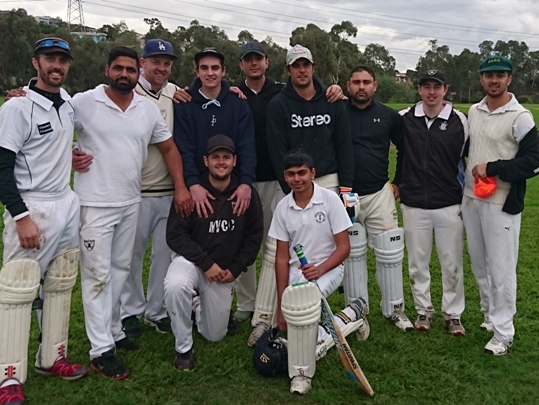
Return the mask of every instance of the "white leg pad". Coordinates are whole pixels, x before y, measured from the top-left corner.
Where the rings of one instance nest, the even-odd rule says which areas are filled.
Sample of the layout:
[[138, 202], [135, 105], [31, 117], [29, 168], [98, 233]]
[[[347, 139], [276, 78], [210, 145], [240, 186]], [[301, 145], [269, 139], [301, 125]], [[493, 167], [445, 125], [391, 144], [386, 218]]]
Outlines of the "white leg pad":
[[40, 367], [46, 369], [51, 368], [56, 360], [61, 356], [67, 357], [67, 354], [70, 307], [72, 290], [77, 278], [78, 267], [79, 249], [76, 248], [67, 250], [55, 258], [51, 263], [45, 277], [43, 289], [44, 294], [43, 299], [42, 324], [42, 340], [39, 358]]
[[276, 248], [277, 244], [275, 239], [268, 236], [266, 240], [265, 249], [263, 257], [263, 261], [261, 269], [255, 303], [255, 309], [251, 323], [254, 328], [260, 321], [271, 326], [274, 320], [273, 314], [275, 314], [277, 302], [276, 297], [275, 259], [276, 253]]
[[349, 304], [361, 296], [368, 305], [368, 280], [367, 257], [367, 234], [365, 229], [362, 224], [355, 222], [348, 231], [349, 235], [351, 248], [349, 257], [344, 261], [344, 275], [343, 282], [345, 297], [345, 305]]
[[26, 381], [27, 373], [28, 347], [31, 319], [32, 303], [36, 296], [40, 283], [41, 270], [37, 261], [30, 259], [14, 259], [5, 263], [0, 272], [0, 386], [4, 380], [15, 378], [22, 384]]
[[288, 337], [288, 367], [290, 379], [296, 376], [304, 376], [310, 378], [314, 376], [316, 368], [316, 347], [318, 332], [318, 323], [320, 319], [321, 309], [321, 293], [315, 283], [302, 283], [289, 286], [284, 290], [281, 307], [283, 315], [287, 323]]
[[381, 304], [383, 315], [388, 319], [394, 311], [404, 311], [404, 302], [402, 272], [402, 262], [404, 255], [404, 231], [401, 227], [383, 232], [377, 236], [374, 249], [376, 257], [376, 278], [381, 290], [382, 300]]

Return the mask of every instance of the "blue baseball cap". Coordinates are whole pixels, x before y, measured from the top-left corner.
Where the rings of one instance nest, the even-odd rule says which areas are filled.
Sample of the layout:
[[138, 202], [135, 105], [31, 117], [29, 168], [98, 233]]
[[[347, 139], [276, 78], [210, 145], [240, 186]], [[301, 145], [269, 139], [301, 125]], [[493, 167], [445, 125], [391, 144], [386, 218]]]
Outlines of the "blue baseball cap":
[[146, 58], [151, 56], [160, 55], [165, 55], [169, 56], [173, 59], [177, 59], [177, 55], [174, 55], [173, 48], [172, 44], [170, 42], [160, 39], [149, 39], [145, 44], [142, 53], [142, 58]]
[[244, 44], [241, 50], [240, 55], [240, 60], [241, 60], [246, 57], [249, 53], [254, 53], [258, 54], [262, 56], [267, 56], [267, 54], [265, 50], [260, 43], [256, 42], [249, 42], [245, 44]]

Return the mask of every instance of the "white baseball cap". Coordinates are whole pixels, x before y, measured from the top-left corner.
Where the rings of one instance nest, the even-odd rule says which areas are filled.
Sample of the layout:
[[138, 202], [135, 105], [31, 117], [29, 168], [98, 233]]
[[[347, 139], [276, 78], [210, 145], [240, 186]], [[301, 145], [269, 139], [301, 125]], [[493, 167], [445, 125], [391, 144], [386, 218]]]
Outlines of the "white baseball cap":
[[286, 62], [287, 66], [292, 64], [299, 59], [303, 58], [307, 59], [310, 63], [314, 64], [312, 54], [310, 50], [302, 45], [296, 44], [294, 47], [288, 50], [286, 58]]

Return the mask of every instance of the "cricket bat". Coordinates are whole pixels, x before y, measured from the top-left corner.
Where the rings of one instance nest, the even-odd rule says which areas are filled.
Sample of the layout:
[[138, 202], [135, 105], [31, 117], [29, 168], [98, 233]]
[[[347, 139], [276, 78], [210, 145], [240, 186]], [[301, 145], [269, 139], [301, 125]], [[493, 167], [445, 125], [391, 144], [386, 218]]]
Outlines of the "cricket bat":
[[[332, 311], [326, 299], [321, 292], [321, 310], [324, 321], [331, 335], [337, 349], [339, 357], [348, 376], [353, 380], [368, 394], [372, 397], [374, 396], [374, 392], [367, 379], [360, 367], [352, 351], [345, 338], [342, 334]], [[302, 245], [295, 245], [293, 248], [296, 253], [301, 265], [306, 265], [308, 262], [304, 254]]]

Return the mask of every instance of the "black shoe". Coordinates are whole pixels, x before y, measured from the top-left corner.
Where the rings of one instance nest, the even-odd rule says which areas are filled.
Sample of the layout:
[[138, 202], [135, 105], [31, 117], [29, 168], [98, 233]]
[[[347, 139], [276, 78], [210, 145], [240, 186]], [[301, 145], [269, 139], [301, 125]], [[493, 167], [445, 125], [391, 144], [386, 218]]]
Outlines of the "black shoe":
[[171, 321], [169, 317], [165, 317], [156, 321], [144, 318], [144, 324], [151, 327], [154, 327], [158, 332], [163, 333], [171, 333], [172, 331], [171, 325]]
[[237, 334], [239, 332], [240, 328], [238, 324], [234, 321], [232, 314], [231, 314], [229, 318], [229, 321], [227, 327], [227, 333], [229, 336], [233, 336]]
[[134, 341], [130, 340], [126, 337], [116, 342], [115, 343], [116, 349], [126, 351], [136, 351], [140, 350], [141, 346], [140, 344]]
[[115, 355], [115, 351], [116, 350], [112, 349], [102, 354], [100, 357], [91, 360], [91, 368], [102, 376], [106, 378], [111, 378], [117, 380], [121, 380], [129, 376], [128, 370], [116, 359]]
[[174, 363], [174, 366], [180, 371], [190, 371], [194, 370], [194, 363], [193, 350], [192, 348], [187, 351], [187, 352], [183, 354], [177, 353], [176, 359]]
[[137, 316], [129, 316], [121, 320], [122, 325], [122, 329], [128, 338], [138, 338], [142, 336], [142, 331], [139, 320]]

